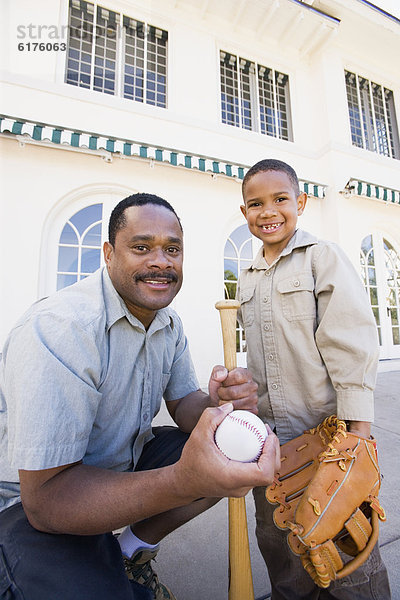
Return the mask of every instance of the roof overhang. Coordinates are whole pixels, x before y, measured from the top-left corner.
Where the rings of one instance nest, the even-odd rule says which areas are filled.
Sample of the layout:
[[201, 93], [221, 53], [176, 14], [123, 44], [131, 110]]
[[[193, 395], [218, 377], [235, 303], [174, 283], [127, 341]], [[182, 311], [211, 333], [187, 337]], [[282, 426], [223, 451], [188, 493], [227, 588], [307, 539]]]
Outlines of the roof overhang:
[[343, 195], [348, 196], [357, 196], [379, 200], [389, 204], [389, 203], [400, 205], [400, 190], [385, 187], [379, 184], [367, 182], [357, 179], [350, 179], [342, 192]]
[[[16, 140], [21, 145], [30, 144], [59, 149], [87, 153], [99, 156], [107, 162], [112, 162], [114, 158], [121, 158], [151, 161], [151, 164], [160, 163], [175, 167], [195, 170], [215, 177], [220, 176], [234, 179], [241, 182], [250, 166], [248, 165], [230, 162], [216, 157], [197, 155], [182, 150], [151, 145], [142, 142], [125, 139], [119, 139], [91, 132], [67, 129], [60, 126], [38, 123], [8, 116], [0, 116], [0, 134], [5, 137], [10, 137]], [[301, 189], [311, 196], [318, 198], [324, 198], [326, 186], [315, 182], [299, 180]]]

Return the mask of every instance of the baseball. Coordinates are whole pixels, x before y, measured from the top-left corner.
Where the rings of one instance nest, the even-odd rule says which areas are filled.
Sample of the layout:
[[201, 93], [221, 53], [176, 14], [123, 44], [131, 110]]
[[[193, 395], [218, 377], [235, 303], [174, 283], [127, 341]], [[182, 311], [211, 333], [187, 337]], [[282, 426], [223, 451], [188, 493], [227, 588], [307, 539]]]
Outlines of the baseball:
[[215, 441], [217, 446], [224, 455], [232, 460], [243, 462], [253, 462], [257, 460], [261, 454], [264, 442], [268, 434], [266, 427], [259, 417], [249, 411], [243, 410], [234, 410], [232, 413], [228, 414], [218, 427], [215, 433]]

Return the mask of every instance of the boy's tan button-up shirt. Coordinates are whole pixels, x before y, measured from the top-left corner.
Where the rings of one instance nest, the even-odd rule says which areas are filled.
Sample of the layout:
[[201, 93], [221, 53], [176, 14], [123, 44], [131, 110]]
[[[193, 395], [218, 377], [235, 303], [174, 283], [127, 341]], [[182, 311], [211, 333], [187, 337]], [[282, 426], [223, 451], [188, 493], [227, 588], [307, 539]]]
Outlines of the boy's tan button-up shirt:
[[315, 426], [329, 414], [337, 414], [340, 419], [372, 422], [374, 417], [373, 396], [379, 352], [377, 332], [371, 308], [360, 278], [344, 252], [334, 243], [319, 240], [306, 232], [298, 230], [275, 262], [269, 266], [263, 257], [262, 247], [250, 267], [240, 274], [237, 297], [240, 301], [239, 320], [244, 328], [247, 342], [247, 365], [258, 385], [260, 417], [274, 427], [282, 443], [300, 434], [306, 429]]

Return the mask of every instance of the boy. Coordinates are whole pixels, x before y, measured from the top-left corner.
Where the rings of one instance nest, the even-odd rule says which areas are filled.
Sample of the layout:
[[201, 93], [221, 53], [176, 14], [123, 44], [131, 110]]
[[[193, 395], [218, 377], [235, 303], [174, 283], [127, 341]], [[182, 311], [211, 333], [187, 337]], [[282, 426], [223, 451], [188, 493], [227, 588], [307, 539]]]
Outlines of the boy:
[[[0, 599], [37, 600], [173, 600], [173, 594], [158, 579], [151, 565], [163, 537], [216, 503], [221, 496], [243, 495], [253, 487], [273, 481], [274, 461], [278, 467], [279, 445], [275, 435], [268, 436], [259, 462], [246, 465], [227, 460], [214, 444], [215, 429], [233, 407], [255, 410], [257, 402], [256, 386], [244, 368], [227, 371], [219, 365], [212, 371], [208, 395], [199, 389], [181, 319], [169, 306], [180, 289], [183, 278], [183, 230], [172, 205], [154, 194], [138, 193], [123, 200], [113, 209], [109, 224], [109, 240], [104, 245], [105, 266], [87, 278], [34, 304], [13, 329], [0, 357]], [[159, 410], [163, 396], [177, 427], [152, 427], [152, 421]], [[110, 532], [124, 528], [117, 541]], [[220, 400], [229, 400], [226, 406], [219, 407]]]
[[[333, 243], [322, 241], [297, 228], [297, 219], [305, 209], [307, 195], [300, 192], [297, 174], [287, 163], [272, 159], [259, 161], [246, 174], [242, 187], [244, 203], [241, 210], [247, 221], [251, 233], [262, 241], [263, 245], [250, 267], [241, 273], [238, 286], [238, 298], [241, 304], [239, 319], [245, 331], [247, 343], [247, 365], [259, 387], [259, 416], [275, 430], [282, 444], [317, 425], [327, 416], [335, 413], [339, 418], [347, 421], [349, 429], [364, 437], [370, 437], [370, 425], [373, 420], [373, 395], [378, 357], [377, 333], [371, 309], [360, 279], [344, 252]], [[272, 512], [276, 507], [265, 501], [265, 488], [256, 488], [254, 492], [257, 524], [256, 531], [259, 546], [269, 571], [273, 600], [336, 598], [353, 600], [370, 598], [388, 600], [390, 596], [387, 574], [376, 546], [368, 560], [350, 576], [334, 582], [325, 591], [318, 588], [303, 568], [299, 558], [291, 552], [286, 541], [287, 531], [278, 530], [273, 523]]]

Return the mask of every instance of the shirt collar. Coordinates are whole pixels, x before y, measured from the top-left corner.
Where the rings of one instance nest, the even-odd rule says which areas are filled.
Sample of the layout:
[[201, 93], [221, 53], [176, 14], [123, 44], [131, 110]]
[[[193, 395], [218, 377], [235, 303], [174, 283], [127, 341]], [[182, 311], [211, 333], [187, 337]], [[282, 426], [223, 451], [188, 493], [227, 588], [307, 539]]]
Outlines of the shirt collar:
[[[107, 269], [103, 266], [102, 275], [103, 288], [106, 316], [106, 326], [108, 331], [120, 318], [126, 317], [132, 326], [145, 331], [144, 325], [129, 311], [126, 305], [114, 286], [108, 273]], [[173, 318], [171, 310], [168, 307], [158, 310], [154, 319], [150, 326], [148, 331], [152, 332], [170, 325], [173, 327]]]
[[[282, 257], [290, 254], [294, 249], [304, 247], [316, 244], [318, 240], [315, 236], [303, 230], [297, 229], [292, 237], [277, 259], [272, 263], [274, 264]], [[273, 265], [268, 265], [264, 258], [263, 253], [263, 247], [261, 247], [257, 253], [251, 265], [251, 269], [267, 269]]]

